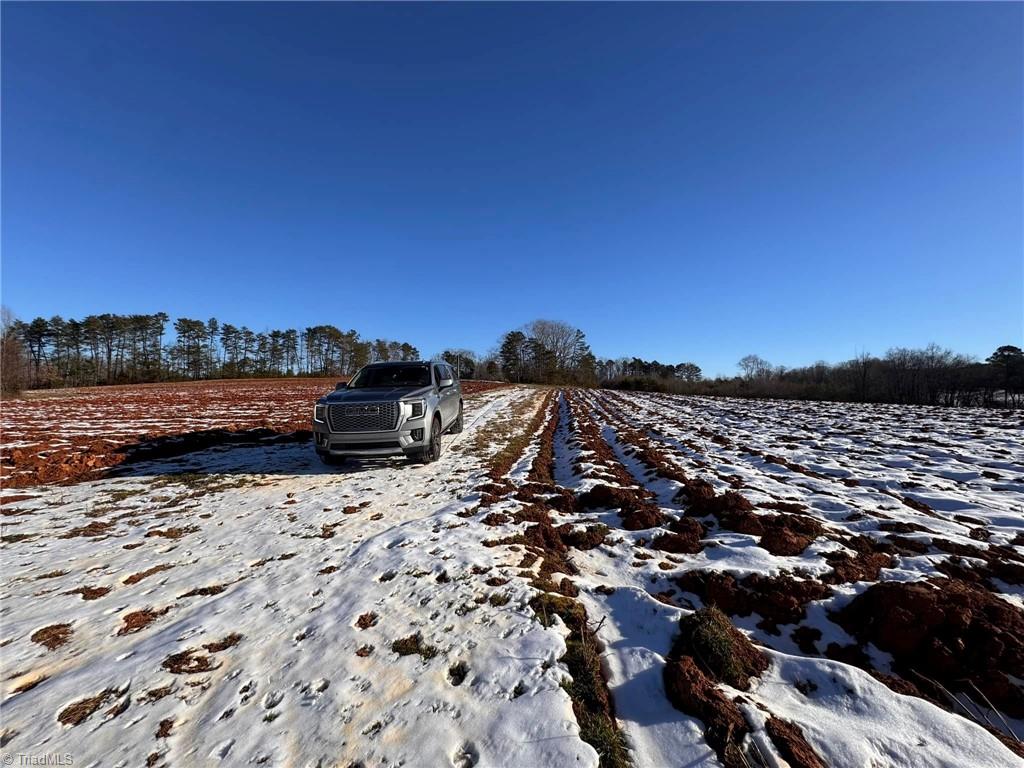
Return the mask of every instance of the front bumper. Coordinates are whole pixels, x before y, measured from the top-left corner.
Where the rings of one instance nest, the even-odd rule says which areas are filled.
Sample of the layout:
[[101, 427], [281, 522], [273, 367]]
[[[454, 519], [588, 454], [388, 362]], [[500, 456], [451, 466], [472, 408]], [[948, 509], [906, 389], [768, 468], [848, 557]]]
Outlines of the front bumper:
[[[331, 433], [326, 423], [314, 422], [314, 437], [316, 450], [318, 454], [342, 457], [383, 457], [413, 454], [426, 448], [429, 441], [424, 425], [424, 418], [408, 421], [397, 430], [382, 432], [363, 432]], [[416, 430], [419, 434], [413, 435]]]

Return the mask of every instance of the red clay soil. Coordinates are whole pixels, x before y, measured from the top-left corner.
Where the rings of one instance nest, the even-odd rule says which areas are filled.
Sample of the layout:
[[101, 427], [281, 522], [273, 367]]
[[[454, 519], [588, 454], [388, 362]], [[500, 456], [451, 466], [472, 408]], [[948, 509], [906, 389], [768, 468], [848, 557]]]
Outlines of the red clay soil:
[[767, 657], [717, 609], [705, 608], [682, 618], [679, 623], [680, 631], [675, 639], [663, 672], [663, 679], [667, 696], [674, 707], [702, 721], [705, 727], [705, 738], [727, 768], [750, 765], [743, 755], [741, 744], [749, 728], [737, 704], [723, 694], [716, 684], [719, 680], [741, 690], [748, 689], [750, 678], [762, 674], [769, 666]]
[[667, 453], [658, 447], [640, 430], [621, 428], [618, 435], [630, 444], [626, 450], [659, 477], [683, 484], [676, 501], [688, 503], [687, 514], [699, 517], [709, 515], [715, 516], [723, 527], [740, 532], [761, 536], [761, 546], [775, 555], [792, 556], [802, 553], [813, 540], [824, 532], [821, 522], [800, 513], [804, 508], [800, 505], [789, 505], [778, 501], [773, 505], [787, 514], [755, 514], [753, 505], [744, 497], [735, 491], [727, 491], [719, 496], [708, 481], [687, 476], [679, 467], [670, 460]]
[[746, 534], [760, 536], [760, 546], [776, 556], [793, 556], [801, 554], [814, 539], [824, 534], [825, 530], [820, 521], [795, 511], [787, 511], [779, 514], [771, 513], [756, 513], [752, 504], [742, 495], [734, 491], [716, 494], [712, 485], [705, 480], [688, 478], [677, 496], [677, 501], [687, 503], [686, 514], [697, 517], [710, 516], [716, 518], [720, 526], [726, 529]]
[[[862, 643], [871, 642], [894, 657], [894, 670], [926, 691], [932, 679], [954, 692], [962, 692], [977, 701], [981, 699], [975, 688], [979, 689], [1002, 713], [1014, 718], [1024, 717], [1024, 693], [1011, 679], [1024, 677], [1024, 612], [987, 591], [969, 584], [949, 579], [936, 579], [929, 582], [881, 582], [871, 586], [834, 615], [834, 620]], [[941, 691], [932, 693], [941, 699]]]
[[683, 591], [697, 595], [705, 605], [714, 605], [728, 615], [745, 617], [757, 612], [762, 618], [758, 625], [762, 629], [773, 634], [779, 634], [778, 625], [797, 624], [806, 618], [805, 606], [810, 602], [827, 598], [832, 594], [831, 588], [813, 579], [798, 579], [788, 575], [772, 577], [752, 573], [740, 580], [723, 571], [699, 570], [689, 570], [674, 580]]
[[704, 725], [704, 736], [708, 743], [715, 751], [726, 768], [744, 768], [749, 765], [743, 757], [738, 745], [750, 730], [739, 708], [719, 690], [713, 680], [704, 674], [691, 656], [668, 660], [662, 674], [667, 697], [675, 708], [702, 721]]
[[880, 569], [894, 566], [893, 552], [896, 548], [885, 542], [880, 542], [868, 536], [849, 536], [841, 539], [844, 546], [854, 551], [853, 555], [843, 552], [830, 552], [823, 555], [824, 559], [832, 566], [833, 572], [822, 577], [822, 581], [828, 584], [838, 584], [862, 581], [877, 581], [880, 576]]
[[[227, 443], [267, 442], [268, 438], [310, 439], [310, 406], [319, 397], [334, 389], [337, 378], [230, 380], [80, 388], [29, 392], [24, 398], [4, 401], [0, 418], [5, 442], [0, 451], [0, 473], [5, 489], [94, 478], [104, 470], [127, 461], [164, 458]], [[470, 395], [505, 385], [498, 382], [463, 381], [463, 394]]]
[[798, 726], [787, 721], [774, 717], [768, 717], [766, 724], [766, 730], [773, 743], [783, 757], [792, 768], [826, 768], [825, 763], [806, 740]]
[[544, 397], [540, 407], [531, 418], [525, 429], [512, 440], [507, 449], [498, 453], [489, 460], [487, 476], [493, 482], [480, 485], [477, 490], [493, 485], [495, 491], [491, 494], [484, 489], [482, 503], [485, 504], [495, 500], [511, 488], [505, 477], [520, 458], [524, 449], [528, 446], [534, 433], [539, 429], [547, 417], [555, 393], [552, 389]]
[[564, 543], [569, 547], [580, 550], [587, 550], [595, 548], [603, 543], [608, 534], [609, 530], [605, 525], [600, 524], [588, 526], [581, 529], [569, 524], [565, 524], [555, 529]]
[[624, 529], [633, 531], [663, 526], [667, 519], [650, 499], [650, 492], [635, 488], [626, 488], [597, 484], [576, 498], [580, 510], [609, 509], [618, 509]]
[[567, 396], [575, 407], [577, 432], [582, 450], [594, 452], [586, 457], [579, 457], [576, 461], [577, 472], [579, 465], [584, 462], [598, 465], [614, 479], [621, 486], [632, 486], [636, 480], [618, 459], [614, 451], [604, 438], [601, 431], [591, 417], [588, 409], [576, 391], [571, 391]]
[[703, 547], [701, 540], [704, 535], [703, 525], [691, 518], [683, 518], [670, 522], [669, 527], [672, 532], [655, 537], [650, 545], [652, 549], [677, 554], [697, 554]]
[[559, 398], [551, 410], [551, 414], [546, 423], [539, 437], [539, 443], [538, 450], [527, 476], [527, 481], [545, 484], [554, 485], [554, 447], [553, 440], [560, 420], [562, 404]]

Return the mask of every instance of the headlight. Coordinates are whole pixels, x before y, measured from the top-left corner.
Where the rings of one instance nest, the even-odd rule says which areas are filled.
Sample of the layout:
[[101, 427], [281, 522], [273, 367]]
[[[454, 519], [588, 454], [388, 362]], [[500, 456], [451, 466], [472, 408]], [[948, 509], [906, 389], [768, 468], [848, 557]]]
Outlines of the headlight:
[[411, 409], [411, 413], [410, 418], [418, 418], [424, 416], [424, 401], [414, 401], [409, 404]]
[[314, 407], [314, 411], [313, 420], [316, 422], [324, 422], [325, 416], [326, 406], [321, 404], [316, 404]]

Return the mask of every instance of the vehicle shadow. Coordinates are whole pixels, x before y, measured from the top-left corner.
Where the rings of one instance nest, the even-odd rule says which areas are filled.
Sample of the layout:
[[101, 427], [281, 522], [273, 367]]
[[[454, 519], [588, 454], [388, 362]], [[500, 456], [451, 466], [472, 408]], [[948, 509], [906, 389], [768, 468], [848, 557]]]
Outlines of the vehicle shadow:
[[326, 466], [314, 452], [311, 431], [306, 430], [284, 433], [264, 428], [244, 431], [210, 430], [166, 436], [119, 447], [115, 452], [120, 455], [120, 461], [106, 472], [106, 477], [148, 477], [156, 475], [193, 474], [322, 475], [349, 475], [383, 467], [409, 465], [409, 460], [402, 457], [375, 459], [351, 459], [339, 466]]

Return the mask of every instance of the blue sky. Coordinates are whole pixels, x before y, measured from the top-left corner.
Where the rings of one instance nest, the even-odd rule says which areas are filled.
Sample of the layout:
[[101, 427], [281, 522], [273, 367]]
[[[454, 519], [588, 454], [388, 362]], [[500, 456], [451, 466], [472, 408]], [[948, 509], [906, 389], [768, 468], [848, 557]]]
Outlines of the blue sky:
[[2, 8], [2, 301], [20, 317], [162, 311], [267, 329], [327, 323], [411, 342], [428, 354], [449, 345], [488, 350], [504, 331], [541, 316], [583, 327], [598, 356], [636, 355], [668, 362], [694, 360], [709, 373], [733, 373], [736, 360], [750, 351], [787, 366], [933, 341], [981, 357], [1024, 336], [1024, 171], [1022, 4], [511, 4], [366, 5], [344, 4], [4, 4]]

